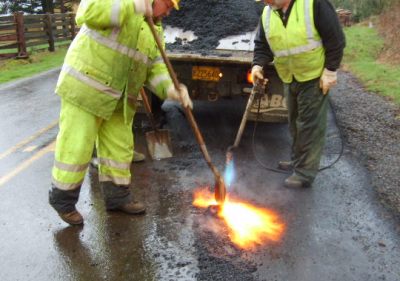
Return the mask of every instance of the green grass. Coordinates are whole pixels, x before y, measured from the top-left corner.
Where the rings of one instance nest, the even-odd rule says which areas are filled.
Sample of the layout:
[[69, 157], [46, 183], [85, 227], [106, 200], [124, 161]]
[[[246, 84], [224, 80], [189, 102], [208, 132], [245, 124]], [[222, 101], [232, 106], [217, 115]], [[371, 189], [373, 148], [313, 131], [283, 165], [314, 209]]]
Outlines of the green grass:
[[398, 105], [400, 105], [400, 65], [392, 65], [388, 63], [379, 62], [378, 59], [380, 53], [384, 45], [384, 42], [375, 29], [362, 26], [353, 26], [345, 29], [347, 45], [343, 62], [346, 68], [359, 78], [368, 91], [375, 92], [384, 96], [388, 97]]
[[56, 51], [51, 53], [46, 51], [40, 52], [35, 52], [30, 55], [29, 59], [12, 59], [0, 61], [0, 84], [21, 78], [29, 77], [44, 71], [57, 67], [61, 66], [65, 56], [66, 52], [66, 48], [58, 48]]
[[15, 48], [11, 49], [2, 49], [0, 50], [0, 54], [3, 54], [16, 53], [18, 50]]
[[[48, 50], [49, 46], [49, 44], [42, 44], [38, 45], [27, 47], [27, 51], [29, 54], [34, 53], [37, 51]], [[64, 41], [59, 41], [54, 44], [56, 48], [59, 47], [67, 46], [68, 47], [71, 42], [70, 40], [66, 40]], [[16, 48], [13, 48], [9, 49], [0, 49], [0, 54], [16, 53], [19, 50]]]

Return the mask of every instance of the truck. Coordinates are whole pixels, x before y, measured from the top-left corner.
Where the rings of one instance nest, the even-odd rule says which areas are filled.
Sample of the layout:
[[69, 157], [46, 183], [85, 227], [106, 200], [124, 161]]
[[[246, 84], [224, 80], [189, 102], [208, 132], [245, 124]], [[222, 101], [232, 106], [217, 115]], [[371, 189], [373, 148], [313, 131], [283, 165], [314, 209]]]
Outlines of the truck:
[[[188, 87], [189, 94], [193, 101], [200, 100], [206, 100], [211, 103], [221, 99], [227, 99], [248, 96], [252, 90], [251, 71], [251, 65], [253, 57], [254, 41], [257, 26], [253, 26], [252, 31], [246, 31], [242, 32], [234, 30], [236, 34], [218, 37], [223, 32], [214, 29], [218, 26], [212, 23], [213, 17], [209, 15], [210, 11], [204, 9], [204, 16], [202, 20], [207, 19], [211, 22], [209, 32], [202, 32], [203, 41], [208, 40], [207, 36], [218, 41], [215, 48], [210, 48], [203, 43], [200, 47], [191, 48], [191, 43], [198, 41], [196, 30], [203, 27], [192, 23], [194, 15], [187, 9], [182, 9], [169, 17], [164, 26], [165, 41], [167, 48], [167, 55], [177, 75], [179, 81]], [[277, 74], [273, 64], [264, 67], [265, 75], [269, 80], [264, 94], [256, 97], [249, 115], [249, 120], [257, 120], [265, 122], [285, 122], [287, 118], [287, 110], [283, 92], [283, 85]], [[190, 9], [196, 9], [196, 15], [198, 18], [202, 8], [200, 4], [205, 2], [192, 0]], [[252, 12], [252, 5], [257, 5], [247, 0], [237, 0], [243, 4]], [[180, 20], [178, 26], [172, 26], [174, 19]], [[224, 14], [231, 13], [231, 9], [224, 9]], [[214, 10], [218, 10], [220, 6], [214, 6]], [[195, 30], [190, 31], [191, 25]], [[183, 24], [186, 28], [179, 28]], [[157, 111], [156, 106], [152, 111]], [[236, 24], [240, 26], [240, 21]], [[248, 16], [240, 14], [244, 17]]]

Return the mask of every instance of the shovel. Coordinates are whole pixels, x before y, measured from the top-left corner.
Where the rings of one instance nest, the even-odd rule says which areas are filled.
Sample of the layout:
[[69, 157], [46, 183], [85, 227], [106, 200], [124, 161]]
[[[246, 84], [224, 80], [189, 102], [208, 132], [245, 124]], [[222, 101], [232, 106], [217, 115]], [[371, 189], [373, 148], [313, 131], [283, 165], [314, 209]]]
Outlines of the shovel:
[[[199, 145], [205, 159], [209, 167], [213, 173], [215, 178], [215, 184], [214, 189], [216, 202], [221, 206], [224, 204], [226, 193], [226, 187], [223, 178], [217, 169], [211, 161], [211, 158], [206, 147], [204, 140], [189, 106], [184, 107], [186, 116], [191, 126], [197, 141]], [[176, 89], [179, 89], [179, 85], [180, 85], [172, 66], [166, 54], [158, 34], [154, 26], [153, 18], [149, 15], [146, 19], [157, 45], [161, 55], [166, 65], [171, 78]]]
[[146, 93], [142, 87], [140, 90], [141, 97], [142, 97], [146, 113], [150, 121], [153, 131], [146, 132], [146, 140], [149, 153], [153, 160], [159, 160], [172, 157], [171, 142], [169, 131], [165, 129], [157, 129], [156, 126], [153, 114], [152, 114], [149, 102]]

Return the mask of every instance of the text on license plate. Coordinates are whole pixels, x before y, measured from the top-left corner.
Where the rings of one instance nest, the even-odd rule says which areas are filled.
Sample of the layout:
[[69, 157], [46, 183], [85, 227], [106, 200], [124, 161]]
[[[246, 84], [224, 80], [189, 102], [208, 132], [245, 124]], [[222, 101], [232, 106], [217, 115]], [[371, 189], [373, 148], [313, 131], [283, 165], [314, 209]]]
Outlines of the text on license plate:
[[193, 66], [192, 69], [192, 79], [195, 80], [214, 81], [219, 81], [221, 77], [220, 74], [221, 73], [219, 68], [218, 67], [198, 66]]

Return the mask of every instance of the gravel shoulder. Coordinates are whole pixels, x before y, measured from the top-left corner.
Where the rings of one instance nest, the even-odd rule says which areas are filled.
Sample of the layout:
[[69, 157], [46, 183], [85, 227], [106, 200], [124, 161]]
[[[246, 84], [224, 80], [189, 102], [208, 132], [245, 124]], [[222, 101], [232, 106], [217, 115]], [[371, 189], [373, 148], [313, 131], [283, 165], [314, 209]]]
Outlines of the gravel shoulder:
[[369, 170], [371, 174], [372, 184], [379, 197], [379, 200], [400, 219], [400, 112], [400, 108], [384, 98], [374, 93], [367, 92], [354, 76], [347, 72], [341, 72], [339, 76], [339, 84], [336, 91], [332, 91], [331, 100], [337, 116], [338, 125], [341, 129], [346, 143], [346, 149], [357, 157], [362, 164]]

